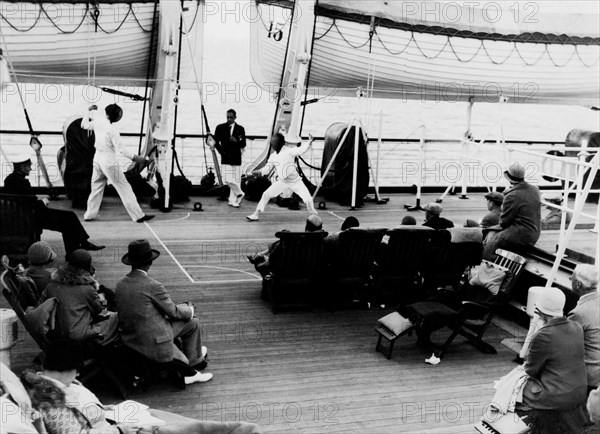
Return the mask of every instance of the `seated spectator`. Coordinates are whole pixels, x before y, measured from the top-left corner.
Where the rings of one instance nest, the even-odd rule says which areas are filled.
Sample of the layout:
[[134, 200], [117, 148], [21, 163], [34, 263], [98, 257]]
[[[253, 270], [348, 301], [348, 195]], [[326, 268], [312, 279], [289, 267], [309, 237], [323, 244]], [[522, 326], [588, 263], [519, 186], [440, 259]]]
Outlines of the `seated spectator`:
[[544, 410], [569, 410], [585, 403], [586, 395], [587, 379], [584, 361], [584, 335], [581, 325], [563, 316], [565, 296], [561, 290], [552, 288], [546, 288], [536, 306], [535, 310], [545, 324], [533, 337], [529, 350], [525, 358], [524, 368], [529, 377], [523, 389], [523, 410], [533, 409]]
[[[107, 419], [107, 411], [111, 408], [102, 404], [95, 394], [75, 379], [83, 363], [83, 357], [81, 347], [77, 342], [69, 340], [57, 340], [47, 347], [44, 368], [39, 374], [29, 370], [22, 373], [21, 380], [31, 398], [34, 408], [40, 410], [46, 426], [50, 432], [86, 432], [94, 434], [162, 433], [177, 434], [212, 433], [235, 434], [259, 433], [257, 425], [241, 422], [204, 422], [159, 410], [149, 409], [149, 415], [166, 423], [161, 426], [150, 427], [133, 424], [118, 424]], [[135, 421], [137, 415], [134, 408], [130, 409], [135, 412], [126, 415], [128, 420]]]
[[31, 245], [28, 250], [28, 254], [29, 266], [26, 270], [25, 275], [30, 278], [35, 282], [38, 293], [38, 298], [43, 293], [46, 287], [51, 280], [51, 276], [57, 269], [48, 267], [52, 264], [56, 257], [56, 253], [51, 248], [49, 244], [44, 241], [40, 241]]
[[339, 244], [340, 233], [348, 229], [352, 228], [356, 228], [360, 226], [358, 219], [354, 215], [346, 218], [343, 222], [341, 226], [341, 231], [332, 233], [327, 236], [324, 241], [325, 243], [325, 247], [327, 251], [327, 255], [333, 254], [335, 250]]
[[[543, 218], [542, 223], [542, 228], [547, 229], [559, 228], [561, 223], [562, 216], [562, 212], [560, 209], [550, 206], [546, 206], [546, 209], [549, 210], [548, 214]], [[545, 200], [550, 203], [558, 206], [562, 206], [563, 199], [562, 195], [555, 195], [551, 196], [544, 197]], [[570, 222], [572, 217], [572, 213], [566, 211], [565, 216], [565, 225], [568, 225]]]
[[43, 423], [39, 418], [39, 414], [33, 410], [32, 404], [27, 392], [23, 387], [19, 379], [4, 363], [0, 362], [0, 405], [2, 415], [2, 419], [0, 425], [0, 433], [36, 434], [43, 431]]
[[[255, 268], [263, 277], [271, 273], [270, 263], [270, 259], [274, 254], [276, 255], [279, 244], [279, 240], [274, 242], [265, 250], [256, 254], [247, 256], [248, 260], [255, 266]], [[312, 214], [306, 219], [305, 232], [315, 232], [322, 231], [322, 220], [318, 215]]]
[[572, 288], [573, 292], [580, 297], [575, 308], [569, 313], [568, 318], [578, 323], [582, 326], [584, 333], [584, 345], [585, 353], [584, 358], [587, 374], [588, 393], [600, 385], [600, 306], [598, 288], [598, 270], [596, 266], [587, 264], [580, 264], [575, 269], [571, 278]]
[[454, 227], [453, 222], [440, 216], [443, 211], [443, 206], [433, 202], [426, 205], [423, 209], [426, 213], [425, 218], [425, 223], [423, 223], [423, 226], [427, 226], [437, 230], [450, 228]]
[[[214, 376], [210, 373], [203, 373], [195, 369], [205, 365], [207, 348], [202, 346], [200, 321], [195, 315], [195, 306], [189, 302], [176, 305], [172, 300], [161, 283], [149, 277], [148, 272], [154, 262], [161, 253], [151, 248], [150, 243], [146, 240], [136, 240], [129, 244], [127, 253], [121, 258], [124, 264], [131, 266], [131, 272], [117, 283], [116, 292], [116, 303], [121, 337], [124, 344], [151, 360], [161, 363], [173, 363], [184, 378], [185, 384], [208, 382]], [[175, 344], [175, 338], [180, 338], [182, 342], [181, 351]]]
[[412, 216], [409, 215], [405, 216], [404, 216], [401, 222], [402, 227], [403, 226], [410, 225], [416, 225], [417, 223], [416, 219]]
[[42, 296], [43, 300], [55, 297], [59, 300], [56, 313], [56, 325], [55, 332], [62, 338], [81, 340], [96, 336], [99, 343], [105, 345], [118, 340], [118, 318], [114, 312], [108, 312], [98, 293], [99, 285], [93, 276], [95, 272], [90, 253], [82, 249], [71, 252], [67, 259], [67, 264], [59, 268], [52, 276], [52, 280], [47, 286]]
[[493, 226], [498, 225], [500, 221], [501, 209], [504, 197], [500, 192], [493, 191], [484, 195], [487, 200], [487, 208], [489, 213], [484, 216], [479, 223], [479, 227], [486, 228]]
[[528, 246], [534, 246], [540, 236], [541, 218], [541, 204], [539, 188], [525, 181], [525, 168], [516, 162], [503, 173], [512, 186], [504, 192], [504, 199], [502, 204], [500, 220], [499, 224], [488, 228], [489, 233], [485, 234], [483, 258], [494, 261], [496, 249], [501, 248], [520, 254], [524, 252]]
[[[40, 230], [45, 229], [62, 233], [65, 250], [67, 255], [77, 249], [82, 249], [94, 251], [103, 249], [106, 246], [96, 245], [88, 240], [89, 236], [83, 227], [76, 214], [71, 211], [53, 209], [49, 207], [47, 199], [37, 200], [36, 213], [36, 225]], [[26, 154], [13, 159], [14, 171], [5, 178], [3, 192], [9, 194], [31, 196], [35, 196], [32, 186], [27, 178], [31, 172], [32, 166], [30, 158]]]

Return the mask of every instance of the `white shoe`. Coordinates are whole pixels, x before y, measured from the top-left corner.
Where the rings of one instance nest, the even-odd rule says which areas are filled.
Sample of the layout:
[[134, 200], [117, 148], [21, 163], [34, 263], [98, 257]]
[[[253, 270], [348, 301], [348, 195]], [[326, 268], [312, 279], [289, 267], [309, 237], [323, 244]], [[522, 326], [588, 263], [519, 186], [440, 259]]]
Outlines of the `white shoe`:
[[252, 214], [245, 217], [252, 222], [258, 221], [259, 219], [258, 215], [254, 214]]
[[207, 355], [208, 351], [206, 346], [202, 346], [201, 348], [202, 358], [205, 359]]
[[235, 208], [239, 208], [239, 204], [236, 202], [229, 202], [228, 205]]
[[213, 377], [213, 373], [206, 373], [198, 372], [193, 376], [188, 376], [184, 377], [184, 381], [186, 385], [188, 385], [196, 383], [202, 383], [210, 381]]
[[242, 192], [241, 194], [237, 195], [237, 199], [236, 199], [238, 206], [240, 205], [245, 196], [245, 193]]

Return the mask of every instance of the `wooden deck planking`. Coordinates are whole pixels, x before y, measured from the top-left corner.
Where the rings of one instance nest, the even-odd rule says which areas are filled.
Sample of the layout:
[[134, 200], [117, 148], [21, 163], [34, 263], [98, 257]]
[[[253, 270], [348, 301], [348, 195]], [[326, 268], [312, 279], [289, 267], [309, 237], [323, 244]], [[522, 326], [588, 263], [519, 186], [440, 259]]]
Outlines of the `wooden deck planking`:
[[[168, 214], [159, 215], [147, 225], [131, 223], [117, 199], [108, 198], [99, 220], [85, 224], [93, 240], [108, 245], [107, 249], [93, 254], [99, 281], [111, 287], [129, 270], [120, 260], [131, 239], [148, 238], [161, 255], [150, 271], [150, 275], [163, 282], [176, 302], [189, 300], [196, 304], [203, 328], [203, 339], [209, 350], [209, 369], [216, 377], [209, 383], [190, 386], [181, 392], [168, 382], [153, 385], [149, 393], [133, 392], [131, 398], [155, 407], [202, 419], [219, 420], [245, 420], [257, 422], [264, 432], [470, 432], [493, 395], [492, 382], [512, 369], [513, 352], [499, 343], [510, 334], [492, 325], [486, 336], [498, 351], [497, 355], [483, 354], [458, 337], [439, 366], [430, 366], [423, 362], [429, 355], [415, 345], [415, 336], [404, 338], [396, 343], [392, 360], [374, 351], [377, 336], [373, 329], [377, 319], [390, 311], [349, 309], [332, 312], [320, 309], [272, 314], [268, 304], [260, 299], [261, 282], [245, 255], [265, 247], [274, 237], [274, 232], [285, 228], [302, 230], [306, 215], [305, 211], [292, 211], [270, 206], [259, 223], [246, 223], [244, 217], [255, 205], [248, 202], [239, 211], [211, 198], [202, 198], [206, 211], [192, 212], [189, 203]], [[337, 230], [343, 218], [356, 214], [363, 226], [394, 227], [406, 213], [401, 204], [414, 202], [414, 197], [397, 195], [386, 205], [368, 204], [365, 208], [353, 211], [331, 204], [320, 213], [326, 230]], [[470, 201], [447, 199], [444, 204], [446, 216], [458, 222], [485, 214], [483, 201], [474, 196]], [[38, 349], [21, 327], [19, 344], [14, 348], [13, 365], [18, 370], [27, 365]], [[113, 390], [101, 383], [97, 391], [105, 402], [116, 401]], [[48, 232], [42, 237], [55, 245], [61, 245], [58, 235]], [[448, 332], [442, 331], [434, 335], [434, 341], [442, 342]], [[412, 213], [420, 222], [424, 213]], [[58, 201], [55, 206], [65, 206], [65, 201]], [[431, 194], [424, 203], [437, 197]]]

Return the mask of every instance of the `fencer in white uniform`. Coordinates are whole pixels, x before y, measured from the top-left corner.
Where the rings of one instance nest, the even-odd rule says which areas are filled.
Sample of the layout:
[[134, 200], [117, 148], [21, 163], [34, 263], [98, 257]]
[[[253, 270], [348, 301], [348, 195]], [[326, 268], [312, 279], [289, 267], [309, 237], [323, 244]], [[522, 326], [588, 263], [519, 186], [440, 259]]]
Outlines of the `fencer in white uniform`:
[[295, 158], [305, 153], [310, 147], [314, 141], [313, 135], [309, 135], [309, 142], [301, 145], [297, 146], [302, 140], [298, 137], [293, 137], [285, 136], [280, 133], [276, 133], [271, 140], [271, 145], [275, 151], [270, 157], [267, 163], [259, 172], [263, 175], [269, 174], [274, 167], [278, 178], [263, 194], [254, 213], [246, 217], [250, 221], [258, 221], [260, 212], [264, 212], [266, 206], [270, 199], [277, 196], [290, 189], [299, 196], [304, 202], [309, 212], [313, 214], [317, 214], [312, 197], [304, 183], [296, 168], [295, 162]]
[[118, 156], [124, 156], [136, 162], [149, 158], [127, 153], [120, 145], [120, 133], [114, 124], [122, 118], [123, 110], [116, 104], [110, 104], [105, 109], [106, 116], [98, 115], [96, 105], [91, 105], [88, 112], [83, 118], [81, 124], [82, 128], [95, 131], [95, 152], [90, 195], [87, 202], [87, 209], [84, 215], [84, 220], [89, 221], [97, 217], [102, 201], [104, 189], [108, 182], [114, 186], [132, 220], [140, 223], [151, 219], [153, 216], [144, 214], [118, 160]]

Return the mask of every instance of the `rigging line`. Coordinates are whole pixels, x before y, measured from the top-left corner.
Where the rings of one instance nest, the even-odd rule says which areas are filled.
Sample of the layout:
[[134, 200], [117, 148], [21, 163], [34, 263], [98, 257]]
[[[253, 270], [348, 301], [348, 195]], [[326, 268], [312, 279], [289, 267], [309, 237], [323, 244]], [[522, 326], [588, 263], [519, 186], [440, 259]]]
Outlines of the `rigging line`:
[[196, 10], [191, 24], [189, 29], [186, 30], [190, 32], [193, 30], [195, 23], [197, 19], [200, 8], [200, 1], [202, 0], [197, 0], [196, 6]]
[[413, 37], [412, 33], [406, 44], [402, 50], [397, 52], [392, 52], [385, 44], [377, 32], [376, 33], [377, 39], [385, 50], [392, 55], [399, 55], [404, 53], [410, 44], [410, 43], [413, 39]]
[[[43, 4], [40, 4], [40, 14], [42, 11], [52, 25], [63, 34], [72, 34], [78, 31], [79, 29], [83, 24], [86, 18], [87, 14], [89, 10], [89, 3], [86, 3], [86, 7], [85, 10], [82, 15], [82, 19], [75, 29], [68, 31], [61, 29], [59, 25], [54, 22], [54, 21], [47, 12], [43, 6]], [[36, 23], [34, 24], [37, 24], [37, 20]]]
[[[152, 51], [154, 47], [157, 30], [157, 14], [158, 4], [159, 0], [155, 0], [153, 12], [152, 26], [152, 30], [150, 39], [150, 43], [148, 53], [148, 59], [146, 73], [146, 79], [145, 86], [143, 107], [142, 112], [142, 117], [140, 125], [140, 136], [138, 146], [138, 155], [140, 155], [142, 146], [143, 138], [143, 134], [146, 112], [147, 103], [148, 97], [148, 91], [150, 80], [150, 73], [152, 65], [152, 59], [156, 57]], [[157, 46], [158, 49], [158, 43]]]
[[[153, 31], [154, 24], [154, 20], [150, 29], [145, 29], [138, 18], [135, 12], [135, 10], [132, 6], [132, 3], [130, 3], [129, 6], [129, 8], [134, 19], [138, 25], [141, 30], [146, 33], [149, 33]], [[156, 13], [156, 12], [157, 11], [153, 12]]]
[[546, 44], [545, 51], [548, 55], [549, 58], [555, 67], [562, 68], [569, 64], [573, 58], [575, 56], [576, 52], [575, 50], [572, 51], [570, 56], [569, 57], [566, 62], [561, 65], [558, 64], [552, 56], [548, 48], [548, 44], [547, 46]]
[[[127, 19], [132, 12], [131, 4], [127, 12], [127, 13], [121, 22], [115, 29], [110, 31], [103, 28], [101, 24], [99, 23], [97, 19], [96, 20], [96, 24], [104, 34], [113, 34], [120, 30], [120, 29], [124, 24], [127, 20]], [[145, 30], [142, 28], [143, 31], [147, 31]]]
[[19, 83], [15, 68], [14, 67], [8, 47], [1, 27], [0, 28], [0, 37], [5, 48], [6, 58], [9, 69], [15, 82], [19, 97], [25, 116], [29, 131], [31, 136], [35, 136], [34, 132], [30, 117], [29, 116]]
[[[318, 15], [314, 14], [313, 27], [312, 36], [312, 40], [310, 54], [310, 58], [308, 66], [308, 70], [306, 79], [305, 86], [304, 100], [302, 106], [302, 114], [300, 122], [300, 127], [299, 131], [301, 135], [303, 128], [307, 104], [308, 94], [309, 90], [311, 73], [312, 67], [313, 56], [315, 43], [315, 37], [317, 16]], [[316, 0], [316, 6], [318, 6], [318, 0]]]
[[[329, 27], [323, 34], [319, 36], [314, 38], [315, 42], [317, 40], [319, 40], [326, 36], [334, 26], [335, 22], [335, 19], [333, 19], [331, 24]], [[314, 45], [314, 42], [313, 43]]]
[[575, 46], [575, 50], [580, 61], [583, 65], [589, 68], [589, 67], [593, 67], [595, 66], [599, 63], [600, 59], [600, 57], [596, 59], [594, 63], [592, 64], [586, 64], [583, 60], [579, 51], [578, 46]]
[[14, 26], [4, 15], [4, 14], [0, 13], [0, 18], [1, 18], [12, 28], [16, 31], [21, 32], [27, 32], [31, 30], [36, 26], [39, 21], [40, 20], [42, 12], [40, 8], [38, 11], [38, 15], [35, 20], [31, 27], [30, 27], [26, 29], [20, 29]]
[[488, 58], [492, 63], [493, 64], [498, 65], [502, 65], [507, 62], [507, 61], [512, 55], [516, 48], [514, 44], [511, 50], [507, 56], [501, 61], [497, 61], [493, 59], [486, 46], [483, 40], [482, 41], [482, 46]]
[[346, 38], [342, 33], [338, 26], [336, 22], [334, 22], [334, 25], [338, 33], [345, 42], [352, 48], [357, 49], [361, 48], [365, 46], [369, 43], [369, 38], [367, 38], [365, 42], [363, 44], [354, 46], [350, 41], [349, 42]]
[[[550, 59], [552, 62], [552, 57], [551, 59], [550, 54], [548, 51], [548, 45], [544, 43], [544, 48], [537, 59], [536, 60], [532, 62], [528, 62], [524, 57], [515, 42], [514, 44], [513, 42], [514, 48], [520, 58], [526, 66], [534, 66], [543, 58], [545, 53], [548, 53]], [[573, 57], [574, 53], [574, 51], [571, 56], [571, 58]], [[567, 64], [570, 60], [570, 57], [567, 62]]]
[[[186, 36], [186, 40], [187, 44], [190, 54], [193, 72], [194, 74], [196, 86], [200, 100], [201, 112], [201, 116], [206, 114], [204, 107], [203, 100], [202, 89], [195, 62], [194, 55], [189, 37], [189, 32], [192, 28], [188, 29], [184, 15], [183, 9], [181, 13], [181, 17], [183, 28], [183, 32]], [[208, 136], [204, 137], [204, 147], [203, 145], [205, 169], [208, 174], [208, 163], [206, 153], [206, 147]], [[202, 127], [202, 135], [204, 135], [204, 122], [201, 122]], [[206, 120], [206, 121], [208, 125], [208, 121]]]
[[461, 58], [455, 49], [454, 45], [452, 43], [450, 36], [448, 36], [448, 39], [449, 45], [454, 55], [459, 62], [464, 63], [469, 63], [478, 55], [482, 48], [481, 43], [479, 45], [476, 52], [467, 60]]
[[411, 37], [414, 42], [415, 42], [415, 46], [423, 56], [424, 57], [430, 60], [433, 60], [438, 58], [445, 50], [448, 45], [448, 41], [447, 39], [443, 47], [433, 56], [428, 56], [423, 50], [414, 36], [414, 32], [413, 32]]
[[100, 15], [100, 10], [97, 4], [95, 4], [93, 12], [94, 13], [90, 12], [93, 16], [95, 22], [95, 26], [93, 40], [93, 53], [94, 55], [93, 60], [92, 81], [92, 85], [95, 86], [96, 80], [97, 53], [97, 47], [98, 25], [98, 19]]

